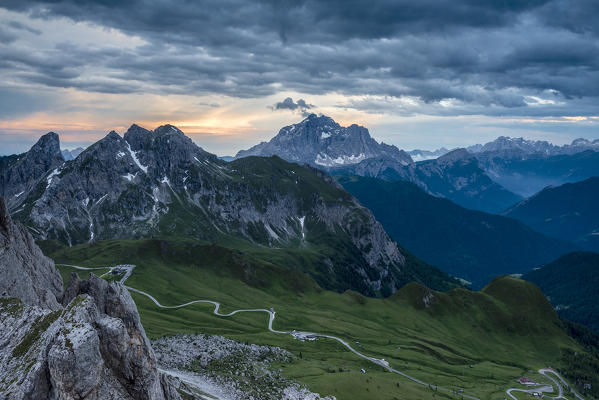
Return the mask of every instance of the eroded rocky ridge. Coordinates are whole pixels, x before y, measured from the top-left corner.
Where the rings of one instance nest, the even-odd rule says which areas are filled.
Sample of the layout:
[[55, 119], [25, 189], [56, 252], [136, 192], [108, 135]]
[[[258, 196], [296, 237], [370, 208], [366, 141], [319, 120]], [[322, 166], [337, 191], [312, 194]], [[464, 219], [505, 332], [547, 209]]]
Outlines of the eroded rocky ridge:
[[135, 399], [162, 400], [181, 399], [174, 384], [158, 372], [154, 353], [142, 327], [136, 307], [127, 290], [119, 283], [109, 283], [91, 274], [89, 280], [81, 281], [75, 274], [66, 290], [62, 293], [62, 280], [51, 261], [42, 255], [25, 228], [11, 220], [0, 197], [0, 238], [3, 242], [3, 252], [0, 258], [0, 272], [2, 277], [14, 277], [14, 280], [1, 280], [3, 291], [0, 301], [0, 399], [87, 399]]
[[17, 297], [26, 305], [43, 307], [48, 309], [55, 310], [59, 308], [58, 298], [60, 297], [62, 289], [62, 280], [52, 260], [44, 256], [25, 227], [19, 224], [13, 223], [8, 213], [3, 197], [0, 198], [0, 297]]
[[[338, 290], [354, 289], [372, 295], [382, 290], [389, 294], [411, 280], [423, 281], [418, 274], [406, 266], [405, 257], [368, 210], [362, 206], [330, 177], [316, 168], [289, 163], [277, 157], [248, 157], [228, 163], [205, 151], [174, 126], [166, 125], [151, 131], [133, 124], [123, 136], [113, 132], [87, 148], [74, 160], [66, 161], [26, 184], [29, 189], [11, 196], [9, 208], [14, 218], [26, 224], [32, 231], [36, 240], [55, 239], [69, 245], [115, 238], [133, 239], [160, 236], [188, 237], [203, 240], [217, 241], [225, 237], [245, 240], [261, 246], [296, 248], [315, 246], [324, 248], [318, 267], [326, 276], [322, 283], [340, 281], [326, 288]], [[8, 170], [15, 167], [14, 159], [12, 164], [6, 161]]]

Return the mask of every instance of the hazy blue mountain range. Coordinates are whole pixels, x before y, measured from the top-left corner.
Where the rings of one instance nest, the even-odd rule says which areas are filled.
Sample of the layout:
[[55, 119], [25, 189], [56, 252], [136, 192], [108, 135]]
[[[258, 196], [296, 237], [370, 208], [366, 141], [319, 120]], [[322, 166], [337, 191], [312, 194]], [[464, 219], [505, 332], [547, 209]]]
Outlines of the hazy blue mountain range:
[[548, 155], [573, 154], [588, 150], [599, 151], [599, 139], [591, 140], [580, 138], [573, 140], [570, 144], [566, 144], [561, 146], [545, 141], [528, 140], [523, 138], [516, 138], [501, 136], [493, 141], [485, 144], [478, 144], [466, 147], [468, 151], [474, 153], [491, 153], [502, 154], [506, 157], [518, 157], [524, 155], [531, 155], [533, 154]]
[[580, 182], [566, 184], [556, 187], [548, 187], [531, 197], [519, 203], [506, 211], [504, 215], [520, 220], [534, 229], [547, 235], [576, 243], [582, 247], [599, 252], [599, 177], [593, 177]]
[[433, 151], [416, 149], [407, 152], [415, 162], [423, 161], [437, 158], [451, 151], [443, 147]]
[[[492, 212], [499, 212], [523, 198], [505, 189], [490, 179], [479, 165], [476, 158], [463, 149], [454, 150], [436, 159], [415, 163], [407, 153], [392, 146], [377, 142], [371, 138], [367, 129], [356, 125], [344, 128], [328, 117], [312, 115], [299, 123], [282, 128], [278, 134], [268, 142], [261, 143], [248, 150], [238, 152], [237, 158], [253, 155], [265, 156], [276, 155], [289, 161], [301, 164], [305, 163], [335, 174], [348, 174], [373, 177], [390, 180], [405, 180], [413, 182], [432, 195], [448, 198], [464, 207]], [[438, 154], [445, 152], [442, 148]]]
[[[589, 140], [581, 138], [574, 140], [569, 144], [560, 146], [544, 141], [539, 141], [507, 137], [502, 136], [491, 142], [469, 146], [465, 148], [478, 159], [480, 166], [492, 180], [512, 192], [524, 197], [530, 196], [546, 187], [551, 185], [555, 186], [570, 182], [576, 182], [594, 176], [599, 176], [599, 140]], [[408, 152], [416, 161], [435, 158], [442, 155], [441, 150], [433, 152], [418, 151]]]
[[479, 165], [478, 160], [464, 149], [456, 149], [436, 159], [419, 162], [404, 166], [393, 164], [381, 159], [369, 159], [355, 165], [342, 168], [334, 169], [333, 174], [346, 174], [378, 178], [390, 181], [407, 181], [412, 182], [431, 195], [438, 197], [444, 197], [466, 208], [495, 213], [501, 212], [523, 198], [507, 190], [492, 180]]
[[566, 154], [551, 156], [536, 154], [520, 157], [510, 158], [500, 154], [490, 153], [476, 154], [480, 164], [492, 179], [508, 189], [523, 196], [528, 197], [548, 186], [556, 186], [567, 183], [580, 181], [595, 176], [599, 176], [599, 152], [588, 150], [570, 155]]
[[476, 287], [481, 287], [496, 275], [525, 272], [534, 267], [553, 260], [559, 256], [575, 249], [574, 245], [560, 240], [551, 238], [534, 231], [523, 223], [513, 219], [464, 208], [446, 199], [431, 196], [412, 183], [399, 181], [391, 182], [378, 179], [352, 176], [338, 177], [339, 182], [364, 205], [369, 208], [390, 235], [418, 257], [443, 269], [451, 274], [473, 282]]
[[72, 160], [74, 159], [85, 150], [83, 147], [78, 147], [70, 150], [66, 149], [61, 150], [61, 153], [63, 157], [66, 161]]

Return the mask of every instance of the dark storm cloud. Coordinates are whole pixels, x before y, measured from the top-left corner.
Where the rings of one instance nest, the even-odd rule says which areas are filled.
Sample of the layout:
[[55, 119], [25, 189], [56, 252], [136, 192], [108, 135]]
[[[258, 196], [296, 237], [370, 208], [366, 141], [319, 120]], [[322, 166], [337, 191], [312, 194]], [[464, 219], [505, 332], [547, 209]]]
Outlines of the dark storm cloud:
[[306, 103], [304, 99], [299, 99], [295, 103], [292, 98], [288, 97], [283, 100], [282, 102], [278, 102], [270, 108], [274, 111], [279, 110], [284, 110], [297, 111], [306, 117], [310, 112], [308, 111], [316, 106]]
[[[599, 93], [598, 3], [594, 1], [531, 0], [527, 1], [438, 0], [338, 1], [271, 1], [213, 0], [198, 2], [157, 0], [149, 2], [63, 0], [59, 1], [4, 1], [4, 7], [44, 20], [59, 17], [89, 22], [144, 39], [145, 44], [132, 49], [90, 48], [71, 43], [40, 51], [34, 56], [20, 53], [16, 45], [0, 48], [0, 71], [14, 79], [53, 86], [112, 93], [148, 92], [197, 94], [216, 93], [245, 98], [271, 95], [283, 90], [314, 94], [335, 92], [347, 95], [412, 96], [430, 104], [452, 98], [482, 113], [495, 113], [499, 109], [508, 114], [540, 112], [529, 106], [532, 97], [557, 98], [560, 102], [546, 109], [558, 114], [569, 115], [574, 98], [578, 106], [596, 103]], [[0, 30], [0, 41], [15, 44], [14, 32]], [[93, 75], [86, 72], [91, 66], [97, 70]]]
[[16, 35], [5, 28], [4, 29], [1, 25], [0, 28], [0, 43], [4, 44], [8, 44], [15, 41], [17, 37], [17, 35]]
[[275, 110], [285, 110], [285, 109], [294, 111], [295, 110], [305, 110], [310, 109], [315, 106], [311, 104], [307, 104], [304, 99], [300, 99], [295, 103], [292, 98], [288, 97], [281, 102], [277, 102], [272, 108]]
[[7, 25], [16, 30], [20, 30], [39, 35], [41, 34], [41, 31], [37, 29], [32, 28], [29, 26], [18, 21], [9, 21]]

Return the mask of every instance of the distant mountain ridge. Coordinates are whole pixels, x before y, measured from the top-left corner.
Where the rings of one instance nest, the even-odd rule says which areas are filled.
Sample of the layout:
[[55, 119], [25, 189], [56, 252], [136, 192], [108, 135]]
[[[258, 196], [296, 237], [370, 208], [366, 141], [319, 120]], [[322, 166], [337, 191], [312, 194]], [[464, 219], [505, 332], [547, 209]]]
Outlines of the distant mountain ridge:
[[[354, 124], [346, 128], [342, 127], [329, 117], [312, 114], [299, 123], [282, 128], [277, 135], [268, 142], [263, 142], [247, 150], [238, 152], [236, 158], [243, 158], [251, 155], [262, 156], [276, 155], [291, 162], [311, 165], [334, 174], [347, 174], [380, 178], [390, 180], [405, 180], [414, 182], [430, 194], [448, 198], [465, 207], [491, 212], [499, 212], [523, 198], [508, 191], [490, 179], [480, 167], [475, 157], [463, 149], [457, 149], [442, 155], [436, 159], [414, 163], [410, 155], [394, 146], [376, 142], [365, 128]], [[438, 154], [444, 153], [446, 149], [439, 149]]]
[[437, 158], [455, 149], [449, 150], [444, 147], [432, 151], [416, 149], [407, 152], [412, 158], [416, 162], [428, 160]]
[[61, 153], [63, 157], [66, 161], [69, 161], [74, 159], [85, 150], [83, 147], [79, 147], [70, 150], [66, 149], [62, 149]]
[[399, 165], [383, 159], [370, 159], [351, 166], [335, 169], [332, 173], [340, 175], [354, 175], [377, 178], [392, 181], [406, 181], [414, 183], [429, 194], [439, 197], [444, 197], [466, 208], [494, 213], [499, 213], [523, 198], [509, 191], [493, 181], [480, 166], [477, 159], [465, 149], [456, 149], [436, 159], [424, 161], [407, 165]]
[[510, 157], [503, 154], [490, 152], [475, 154], [481, 166], [493, 180], [510, 190], [524, 197], [528, 197], [548, 186], [557, 186], [567, 183], [577, 182], [595, 176], [599, 176], [599, 151], [586, 150], [575, 154], [546, 155], [537, 153], [528, 155], [522, 155], [515, 157]]
[[504, 215], [520, 220], [534, 229], [547, 235], [576, 243], [585, 248], [595, 251], [599, 251], [599, 209], [597, 205], [599, 200], [599, 177], [593, 177], [583, 181], [565, 184], [557, 187], [548, 187], [531, 197], [517, 204], [506, 211]]
[[327, 168], [355, 164], [363, 160], [376, 157], [382, 157], [406, 165], [413, 162], [408, 154], [394, 146], [378, 142], [372, 138], [366, 128], [354, 124], [348, 127], [342, 127], [329, 117], [312, 114], [299, 123], [284, 127], [268, 142], [263, 142], [247, 150], [237, 152], [236, 158], [251, 156], [269, 156], [276, 155], [286, 160], [293, 162]]
[[[573, 140], [570, 144], [559, 146], [546, 141], [539, 141], [502, 136], [490, 142], [466, 147], [467, 151], [477, 159], [480, 167], [492, 180], [512, 192], [523, 197], [528, 197], [548, 186], [554, 186], [583, 180], [593, 176], [599, 176], [599, 139], [591, 140], [581, 138]], [[408, 152], [415, 161], [431, 160], [443, 156], [442, 149], [432, 152], [417, 150]], [[462, 205], [469, 206], [458, 201]]]
[[[492, 141], [482, 144], [469, 145], [465, 147], [470, 153], [479, 155], [482, 153], [495, 153], [507, 157], [515, 157], [534, 154], [550, 156], [564, 154], [574, 154], [588, 150], [599, 151], [599, 139], [591, 140], [583, 138], [574, 139], [570, 144], [559, 145], [555, 145], [547, 141], [525, 139], [521, 137], [515, 137], [501, 136]], [[448, 149], [442, 147], [436, 150], [424, 150], [418, 149], [407, 151], [415, 162], [428, 160], [437, 158], [455, 149]]]
[[342, 176], [337, 178], [341, 185], [372, 211], [389, 234], [409, 251], [425, 261], [438, 266], [450, 274], [473, 282], [475, 287], [482, 287], [496, 275], [526, 272], [577, 248], [572, 244], [548, 237], [534, 231], [519, 221], [501, 216], [467, 209], [453, 203], [447, 199], [431, 196], [413, 183], [400, 181], [392, 182], [379, 179], [351, 176]]
[[[286, 162], [277, 157], [266, 158], [248, 157], [228, 163], [205, 151], [173, 125], [165, 125], [151, 131], [133, 124], [122, 137], [114, 131], [90, 146], [73, 161], [63, 161], [57, 134], [44, 135], [28, 154], [17, 157], [2, 158], [4, 180], [0, 190], [7, 195], [7, 203], [14, 217], [28, 226], [38, 240], [53, 239], [69, 245], [115, 238], [188, 237], [206, 241], [237, 241], [268, 248], [297, 249], [310, 255], [315, 261], [305, 266], [323, 287], [338, 290], [353, 289], [369, 295], [390, 294], [409, 281], [425, 282], [428, 276], [445, 274], [428, 266], [418, 267], [406, 259], [373, 216], [331, 178], [319, 170]], [[37, 153], [43, 154], [45, 163], [32, 163]], [[14, 173], [34, 168], [40, 169], [34, 174]]]
[[599, 139], [591, 140], [580, 138], [573, 140], [570, 144], [566, 144], [561, 146], [553, 144], [547, 141], [528, 140], [521, 137], [519, 138], [501, 136], [493, 141], [485, 144], [477, 144], [466, 148], [470, 153], [487, 153], [492, 152], [496, 153], [500, 152], [505, 156], [510, 156], [539, 154], [548, 155], [573, 154], [588, 150], [599, 151]]

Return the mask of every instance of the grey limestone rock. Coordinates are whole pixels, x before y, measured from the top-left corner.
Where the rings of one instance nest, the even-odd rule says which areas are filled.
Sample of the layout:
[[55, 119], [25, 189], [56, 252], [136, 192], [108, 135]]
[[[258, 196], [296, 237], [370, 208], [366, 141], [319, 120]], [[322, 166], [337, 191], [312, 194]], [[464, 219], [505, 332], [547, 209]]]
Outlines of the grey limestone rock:
[[44, 256], [24, 227], [12, 221], [0, 196], [0, 242], [3, 247], [0, 256], [0, 364], [0, 398], [9, 400], [26, 399], [74, 399], [97, 400], [105, 399], [180, 400], [178, 393], [169, 380], [162, 377], [157, 368], [154, 353], [141, 323], [135, 304], [126, 288], [120, 283], [109, 283], [92, 274], [88, 280], [81, 280], [74, 274], [68, 287], [62, 293], [62, 281], [52, 261]]
[[263, 142], [247, 150], [243, 150], [237, 153], [236, 158], [251, 156], [269, 156], [276, 155], [286, 160], [303, 164], [305, 163], [323, 168], [331, 168], [354, 164], [366, 159], [382, 157], [406, 165], [412, 163], [411, 157], [405, 152], [394, 146], [378, 142], [372, 138], [366, 128], [354, 124], [348, 127], [342, 127], [329, 117], [312, 114], [299, 123], [282, 128], [277, 135], [268, 142]]
[[62, 278], [55, 268], [52, 260], [44, 256], [25, 227], [18, 223], [13, 222], [9, 215], [3, 198], [0, 196], [0, 297], [16, 297], [21, 299], [25, 304], [38, 306], [55, 310], [60, 307], [56, 299], [62, 293]]
[[[340, 253], [339, 248], [345, 248], [333, 267], [344, 270], [339, 271], [326, 267], [327, 272], [344, 280], [330, 285], [337, 290], [355, 289], [371, 295], [379, 290], [385, 279], [385, 287], [398, 288], [410, 277], [397, 278], [405, 260], [397, 247], [370, 213], [323, 171], [307, 165], [300, 166], [275, 158], [244, 158], [228, 163], [205, 151], [173, 125], [165, 125], [151, 131], [133, 124], [122, 137], [114, 131], [87, 148], [75, 159], [64, 164], [40, 178], [35, 190], [24, 193], [13, 203], [11, 210], [15, 218], [27, 224], [38, 240], [55, 239], [69, 245], [115, 238], [149, 238], [157, 236], [182, 236], [204, 240], [212, 240], [225, 235], [272, 247], [301, 247], [311, 244], [321, 245], [324, 237], [333, 237], [344, 244], [332, 251]], [[356, 126], [341, 128], [328, 118], [311, 116], [296, 129], [309, 136], [322, 127], [331, 130], [329, 149], [340, 149], [334, 156], [339, 157], [349, 141], [354, 143], [357, 152], [396, 154], [398, 149], [376, 143], [364, 128]]]
[[61, 153], [58, 134], [50, 132], [41, 137], [38, 141], [28, 152], [18, 155], [6, 157], [0, 157], [0, 196], [4, 196], [9, 207], [16, 203], [27, 192], [35, 190], [39, 181], [51, 171], [59, 167], [64, 163], [64, 159]]

